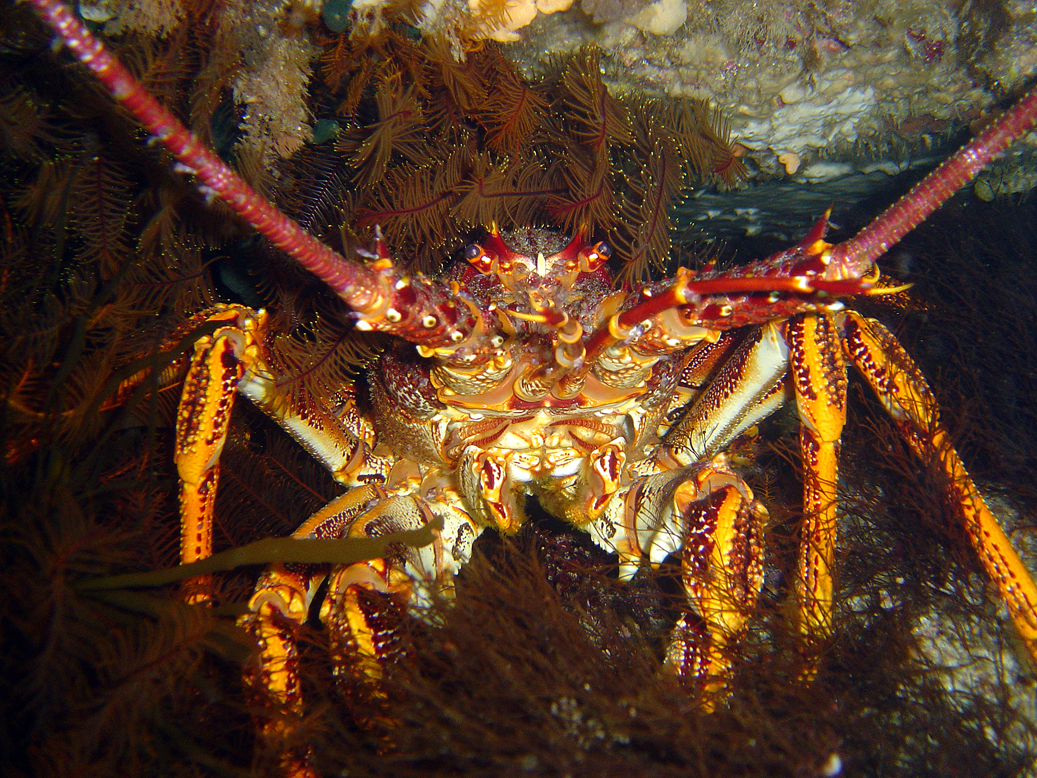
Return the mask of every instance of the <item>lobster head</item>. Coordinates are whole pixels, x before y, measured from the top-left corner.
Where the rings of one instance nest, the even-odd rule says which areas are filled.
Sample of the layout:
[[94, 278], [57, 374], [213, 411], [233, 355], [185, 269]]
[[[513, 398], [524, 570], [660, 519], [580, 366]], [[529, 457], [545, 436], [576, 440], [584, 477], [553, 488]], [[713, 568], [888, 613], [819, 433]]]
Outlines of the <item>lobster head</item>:
[[[627, 296], [614, 290], [606, 264], [613, 251], [606, 241], [589, 241], [579, 234], [572, 238], [555, 231], [531, 228], [501, 233], [494, 225], [482, 240], [468, 245], [463, 253], [467, 262], [444, 279], [456, 303], [466, 305], [475, 324], [468, 338], [448, 347], [417, 343], [419, 355], [434, 359], [432, 374], [442, 398], [451, 404], [512, 404], [565, 405], [586, 403], [588, 398], [576, 399], [585, 381], [585, 342], [618, 308]], [[491, 402], [487, 394], [500, 395], [500, 402]], [[580, 376], [579, 380], [565, 380], [567, 375]]]
[[533, 228], [501, 233], [494, 226], [482, 242], [470, 244], [465, 251], [465, 257], [474, 269], [480, 273], [494, 275], [506, 289], [515, 294], [527, 298], [531, 309], [538, 310], [553, 308], [558, 294], [570, 291], [582, 275], [596, 275], [607, 284], [611, 282], [604, 265], [612, 254], [611, 246], [603, 241], [588, 243], [581, 234], [571, 239], [555, 231]]

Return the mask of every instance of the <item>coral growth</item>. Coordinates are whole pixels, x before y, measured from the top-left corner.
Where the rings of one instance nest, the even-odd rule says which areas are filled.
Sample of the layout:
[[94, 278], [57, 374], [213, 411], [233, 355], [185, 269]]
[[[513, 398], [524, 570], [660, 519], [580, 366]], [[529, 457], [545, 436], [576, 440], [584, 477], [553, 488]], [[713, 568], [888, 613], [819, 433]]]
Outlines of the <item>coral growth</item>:
[[520, 37], [517, 31], [531, 23], [538, 14], [550, 14], [567, 10], [572, 4], [572, 0], [521, 0], [502, 3], [498, 0], [470, 0], [467, 6], [474, 19], [474, 24], [469, 34], [472, 39], [490, 39], [502, 42], [516, 41]]

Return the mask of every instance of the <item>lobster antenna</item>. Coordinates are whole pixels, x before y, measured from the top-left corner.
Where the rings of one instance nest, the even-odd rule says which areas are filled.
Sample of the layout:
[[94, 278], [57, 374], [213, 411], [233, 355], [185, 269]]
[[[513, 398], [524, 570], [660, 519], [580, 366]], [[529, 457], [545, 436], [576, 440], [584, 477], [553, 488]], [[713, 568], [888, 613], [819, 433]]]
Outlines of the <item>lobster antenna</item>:
[[129, 110], [136, 120], [223, 202], [261, 234], [323, 281], [359, 314], [378, 310], [384, 305], [381, 274], [358, 263], [352, 262], [315, 238], [251, 187], [215, 154], [207, 149], [172, 113], [151, 96], [126, 68], [60, 0], [29, 0], [43, 20], [55, 31], [80, 61], [92, 71], [116, 100]]
[[852, 238], [832, 248], [826, 275], [829, 279], [859, 277], [874, 262], [942, 205], [955, 192], [971, 180], [987, 165], [1005, 152], [1012, 142], [1021, 137], [1037, 123], [1037, 86], [1035, 86], [1000, 118], [927, 175], [906, 194]]

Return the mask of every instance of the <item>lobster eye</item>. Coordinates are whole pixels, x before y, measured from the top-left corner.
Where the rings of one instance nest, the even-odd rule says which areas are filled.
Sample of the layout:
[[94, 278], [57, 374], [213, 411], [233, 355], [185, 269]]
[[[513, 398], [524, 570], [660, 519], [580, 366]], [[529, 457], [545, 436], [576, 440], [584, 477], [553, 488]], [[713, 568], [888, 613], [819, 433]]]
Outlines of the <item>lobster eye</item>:
[[487, 273], [493, 271], [495, 256], [488, 254], [480, 244], [474, 243], [467, 246], [464, 252], [466, 260], [482, 273]]
[[612, 253], [612, 247], [604, 241], [599, 241], [580, 252], [580, 269], [586, 273], [592, 273], [596, 271], [608, 260]]

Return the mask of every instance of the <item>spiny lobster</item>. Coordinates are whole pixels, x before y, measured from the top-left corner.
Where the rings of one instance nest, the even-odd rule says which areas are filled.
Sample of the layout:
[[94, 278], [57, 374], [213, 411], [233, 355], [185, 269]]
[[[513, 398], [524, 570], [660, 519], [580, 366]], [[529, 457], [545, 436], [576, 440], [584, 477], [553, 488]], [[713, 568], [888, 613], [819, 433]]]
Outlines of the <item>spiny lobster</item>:
[[[280, 390], [269, 369], [265, 313], [230, 304], [198, 315], [219, 327], [196, 344], [178, 413], [176, 460], [182, 483], [182, 563], [211, 555], [213, 499], [234, 394], [247, 395], [322, 461], [348, 490], [300, 526], [295, 537], [372, 537], [434, 525], [434, 542], [423, 547], [395, 547], [383, 557], [332, 569], [275, 565], [258, 582], [244, 625], [255, 635], [262, 656], [257, 682], [290, 710], [302, 711], [294, 636], [324, 578], [330, 583], [319, 614], [331, 633], [335, 665], [376, 689], [391, 633], [387, 602], [420, 609], [469, 557], [474, 539], [488, 526], [509, 534], [522, 524], [527, 493], [619, 556], [621, 578], [678, 553], [688, 608], [672, 631], [667, 666], [713, 706], [729, 680], [732, 651], [758, 601], [764, 571], [760, 539], [766, 510], [724, 458], [728, 444], [785, 403], [795, 404], [804, 474], [804, 512], [795, 589], [799, 629], [810, 658], [832, 629], [839, 444], [845, 417], [847, 360], [855, 366], [919, 457], [940, 461], [972, 546], [1005, 603], [1030, 656], [1037, 661], [1037, 588], [946, 437], [926, 379], [889, 331], [844, 306], [840, 299], [875, 291], [876, 260], [1037, 122], [1035, 89], [852, 239], [837, 245], [826, 243], [827, 214], [796, 247], [725, 272], [678, 270], [674, 277], [627, 292], [614, 291], [606, 269], [610, 244], [527, 229], [505, 234], [492, 227], [486, 239], [465, 249], [466, 264], [436, 280], [398, 268], [378, 231], [367, 263], [348, 260], [313, 238], [252, 190], [144, 90], [58, 0], [29, 0], [74, 53], [207, 190], [329, 286], [348, 306], [356, 328], [394, 334], [402, 345], [384, 354], [371, 377], [372, 414], [359, 413], [355, 387], [345, 386], [334, 409]], [[310, 771], [303, 759], [286, 765], [302, 775]], [[267, 728], [274, 735], [288, 726], [281, 719]], [[206, 599], [203, 583], [191, 596]]]

